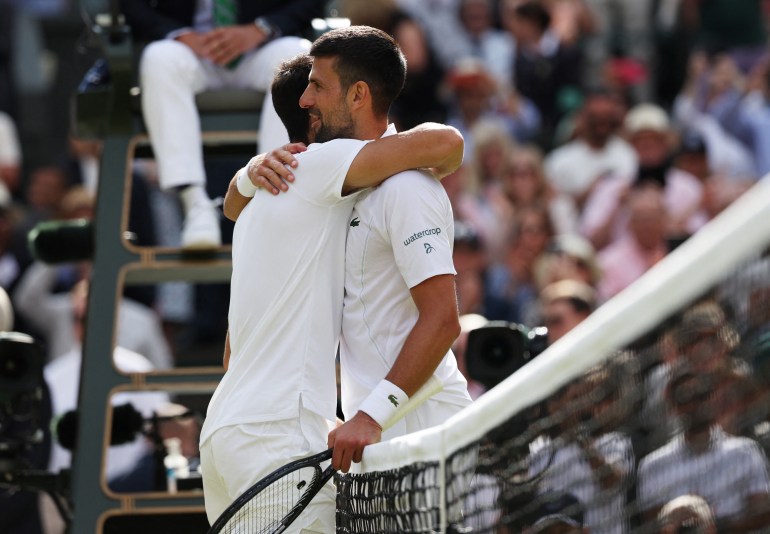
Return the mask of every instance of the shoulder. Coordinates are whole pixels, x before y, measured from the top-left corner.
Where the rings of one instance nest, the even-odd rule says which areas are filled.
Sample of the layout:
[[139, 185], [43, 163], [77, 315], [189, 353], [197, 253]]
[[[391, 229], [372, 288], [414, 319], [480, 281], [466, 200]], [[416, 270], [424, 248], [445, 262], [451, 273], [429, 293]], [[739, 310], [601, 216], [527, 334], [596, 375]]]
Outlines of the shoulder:
[[378, 188], [387, 191], [401, 190], [403, 188], [408, 188], [412, 191], [421, 190], [438, 192], [444, 190], [439, 180], [425, 172], [417, 170], [408, 170], [396, 174], [384, 181]]
[[639, 468], [639, 475], [648, 474], [659, 470], [670, 462], [679, 449], [678, 441], [676, 438], [646, 456], [640, 461]]
[[352, 151], [360, 148], [369, 142], [355, 139], [343, 138], [345, 139], [336, 139], [321, 143], [313, 143], [308, 146], [306, 151], [295, 155], [298, 160], [304, 159], [318, 155], [324, 155], [332, 153], [337, 153], [347, 151]]
[[424, 172], [415, 170], [409, 170], [394, 175], [386, 180], [375, 189], [376, 196], [381, 198], [386, 203], [391, 203], [393, 208], [405, 210], [417, 209], [413, 206], [429, 204], [439, 206], [450, 203], [445, 190], [439, 180]]
[[606, 149], [609, 153], [621, 153], [624, 155], [632, 155], [635, 157], [635, 152], [633, 147], [626, 141], [622, 138], [618, 136], [613, 136], [607, 144]]
[[553, 149], [544, 161], [548, 165], [563, 165], [568, 163], [568, 160], [576, 156], [585, 152], [585, 148], [582, 142], [578, 140], [574, 140], [564, 144]]
[[356, 156], [360, 150], [369, 141], [364, 141], [352, 139], [336, 139], [323, 143], [314, 143], [308, 146], [306, 151], [295, 155], [298, 165], [294, 172], [302, 174], [309, 172], [315, 173], [329, 171], [349, 165]]
[[737, 436], [722, 432], [720, 438], [723, 450], [732, 454], [739, 454], [750, 455], [759, 454], [760, 450], [758, 444], [753, 440], [747, 437]]

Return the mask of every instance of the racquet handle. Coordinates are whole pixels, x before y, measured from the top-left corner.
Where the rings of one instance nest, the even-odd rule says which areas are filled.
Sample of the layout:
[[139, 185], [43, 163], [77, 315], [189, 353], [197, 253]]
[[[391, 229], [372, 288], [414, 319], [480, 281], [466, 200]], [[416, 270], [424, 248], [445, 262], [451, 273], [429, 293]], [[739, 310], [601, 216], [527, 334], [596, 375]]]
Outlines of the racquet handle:
[[443, 383], [432, 374], [428, 381], [404, 403], [398, 407], [384, 423], [382, 429], [384, 431], [390, 428], [401, 419], [414, 410], [425, 401], [443, 390]]

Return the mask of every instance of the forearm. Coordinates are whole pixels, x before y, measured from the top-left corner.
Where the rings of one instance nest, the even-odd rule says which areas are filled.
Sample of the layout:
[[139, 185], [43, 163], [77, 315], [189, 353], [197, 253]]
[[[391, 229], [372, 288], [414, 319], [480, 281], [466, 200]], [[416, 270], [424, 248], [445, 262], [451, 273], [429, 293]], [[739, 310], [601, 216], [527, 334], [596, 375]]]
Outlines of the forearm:
[[237, 189], [237, 179], [240, 169], [230, 181], [223, 205], [223, 210], [225, 217], [232, 221], [236, 221], [239, 215], [250, 201], [250, 197], [243, 196]]
[[444, 357], [450, 349], [452, 344], [459, 334], [459, 322], [456, 315], [447, 314], [422, 313], [403, 345], [394, 364], [385, 378], [403, 390], [408, 396], [412, 396], [432, 375]]
[[[440, 179], [450, 174], [459, 168], [463, 160], [464, 142], [459, 132], [453, 128], [441, 125], [427, 125], [423, 131], [419, 126], [414, 129], [414, 133], [417, 137], [417, 142], [421, 144], [421, 150], [423, 150], [426, 161], [434, 160], [437, 162], [430, 166], [436, 177]], [[436, 130], [432, 126], [440, 126], [442, 130]]]
[[375, 140], [362, 148], [348, 170], [345, 181], [344, 192], [377, 185], [394, 174], [411, 169], [430, 169], [439, 179], [455, 171], [462, 164], [464, 145], [463, 137], [456, 128], [434, 123], [425, 123], [407, 131]]

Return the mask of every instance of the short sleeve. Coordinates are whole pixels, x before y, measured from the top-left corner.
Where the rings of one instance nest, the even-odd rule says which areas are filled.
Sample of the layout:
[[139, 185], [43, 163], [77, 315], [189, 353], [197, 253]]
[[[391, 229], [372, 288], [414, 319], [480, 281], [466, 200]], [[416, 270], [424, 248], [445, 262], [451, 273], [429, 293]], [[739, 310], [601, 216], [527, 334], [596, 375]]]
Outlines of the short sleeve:
[[295, 155], [299, 165], [293, 170], [296, 179], [292, 187], [309, 201], [321, 205], [330, 205], [342, 200], [342, 188], [350, 166], [359, 152], [369, 142], [351, 139], [337, 139], [325, 143], [311, 144], [305, 152]]
[[386, 211], [385, 218], [397, 265], [408, 287], [412, 288], [430, 277], [445, 274], [456, 274], [453, 263], [452, 252], [454, 229], [451, 205], [444, 189], [436, 179], [425, 174], [415, 171], [407, 171], [390, 178], [381, 185], [385, 194], [383, 206]]

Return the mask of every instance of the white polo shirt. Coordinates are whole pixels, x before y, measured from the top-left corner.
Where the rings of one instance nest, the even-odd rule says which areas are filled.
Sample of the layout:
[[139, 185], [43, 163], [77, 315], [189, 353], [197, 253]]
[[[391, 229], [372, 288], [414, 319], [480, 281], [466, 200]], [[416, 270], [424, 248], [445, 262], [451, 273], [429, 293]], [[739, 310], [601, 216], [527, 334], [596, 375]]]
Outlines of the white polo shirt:
[[335, 354], [340, 331], [343, 293], [345, 241], [348, 222], [357, 194], [342, 197], [341, 190], [350, 164], [366, 142], [340, 138], [327, 143], [310, 145], [306, 152], [297, 155], [296, 181], [287, 192], [276, 197], [260, 189], [240, 215], [235, 226], [232, 249], [233, 265], [229, 319], [231, 355], [228, 369], [211, 399], [201, 437], [201, 444], [218, 428], [231, 425], [288, 419], [299, 416], [299, 405], [332, 421], [336, 414]]
[[679, 434], [667, 444], [643, 458], [639, 465], [637, 494], [641, 510], [649, 510], [663, 505], [676, 497], [687, 494], [699, 495], [708, 502], [717, 518], [729, 516], [743, 511], [746, 497], [770, 492], [770, 480], [766, 458], [756, 442], [748, 438], [732, 436], [715, 427], [711, 433], [711, 446], [701, 454], [694, 454], [685, 445], [683, 434]]
[[[452, 257], [454, 229], [452, 209], [445, 190], [436, 179], [418, 171], [407, 171], [396, 175], [361, 196], [355, 206], [349, 223], [346, 256], [342, 338], [340, 343], [342, 411], [349, 417], [356, 413], [361, 403], [379, 381], [387, 375], [418, 318], [418, 311], [409, 289], [434, 276], [455, 273]], [[462, 407], [470, 403], [466, 381], [457, 368], [455, 356], [449, 351], [434, 374], [444, 383], [444, 390], [433, 399]], [[392, 429], [398, 436], [397, 426]]]

